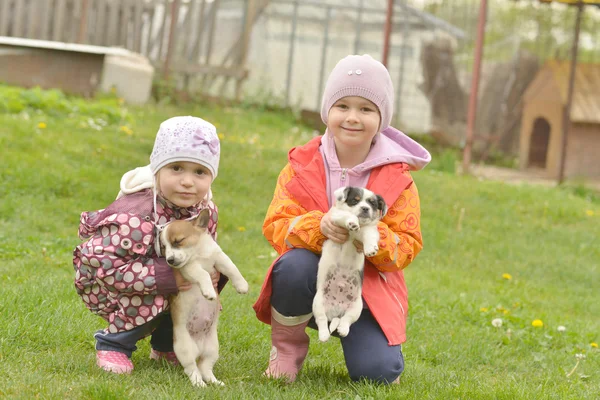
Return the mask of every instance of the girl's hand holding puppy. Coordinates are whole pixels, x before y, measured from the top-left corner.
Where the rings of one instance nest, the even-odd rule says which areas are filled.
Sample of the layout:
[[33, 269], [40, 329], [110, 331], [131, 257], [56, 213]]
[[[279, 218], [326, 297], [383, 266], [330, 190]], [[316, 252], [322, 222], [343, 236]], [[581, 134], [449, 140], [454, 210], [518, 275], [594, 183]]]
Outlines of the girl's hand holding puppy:
[[[324, 214], [321, 220], [320, 227], [321, 231], [326, 237], [334, 242], [341, 244], [345, 243], [348, 240], [349, 234], [347, 229], [339, 226], [335, 225], [331, 219], [330, 211]], [[359, 253], [363, 252], [363, 246], [361, 242], [355, 239], [353, 243]]]
[[331, 219], [331, 209], [328, 212], [324, 214], [321, 220], [320, 227], [323, 234], [329, 239], [336, 243], [342, 244], [346, 242], [349, 236], [347, 228], [337, 226]]
[[[192, 283], [186, 280], [183, 276], [179, 270], [173, 269], [173, 272], [177, 286], [179, 291], [186, 291], [192, 288]], [[215, 270], [211, 275], [211, 279], [214, 287], [216, 290], [220, 277], [220, 273]]]

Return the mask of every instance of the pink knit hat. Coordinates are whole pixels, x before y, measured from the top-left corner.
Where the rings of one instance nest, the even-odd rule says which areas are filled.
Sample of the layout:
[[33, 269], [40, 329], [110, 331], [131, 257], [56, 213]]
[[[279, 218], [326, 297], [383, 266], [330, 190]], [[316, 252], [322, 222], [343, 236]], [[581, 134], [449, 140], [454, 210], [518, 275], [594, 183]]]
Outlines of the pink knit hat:
[[209, 169], [214, 180], [217, 176], [220, 156], [220, 142], [214, 125], [200, 118], [189, 116], [177, 116], [162, 122], [158, 131], [150, 158], [151, 169], [154, 175], [164, 166], [170, 163], [178, 161], [186, 161], [198, 163]]
[[357, 55], [349, 55], [339, 61], [332, 71], [327, 81], [322, 100], [321, 115], [323, 122], [327, 124], [329, 110], [335, 102], [344, 97], [351, 96], [359, 96], [371, 101], [378, 107], [381, 117], [380, 132], [389, 127], [392, 118], [394, 103], [394, 94], [392, 81], [388, 71], [384, 65], [367, 54], [361, 56]]

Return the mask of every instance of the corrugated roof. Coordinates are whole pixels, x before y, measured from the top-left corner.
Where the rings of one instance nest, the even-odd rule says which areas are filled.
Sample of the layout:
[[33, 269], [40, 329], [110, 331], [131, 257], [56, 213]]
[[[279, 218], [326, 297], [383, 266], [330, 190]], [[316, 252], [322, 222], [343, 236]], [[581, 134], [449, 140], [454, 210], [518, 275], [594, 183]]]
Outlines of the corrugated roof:
[[[577, 65], [575, 75], [575, 83], [573, 95], [573, 101], [571, 109], [571, 119], [573, 122], [596, 123], [600, 123], [600, 64], [589, 64], [581, 63]], [[552, 72], [554, 80], [559, 90], [562, 104], [566, 104], [570, 66], [570, 61], [560, 61], [552, 60], [547, 62], [544, 68], [550, 68]]]

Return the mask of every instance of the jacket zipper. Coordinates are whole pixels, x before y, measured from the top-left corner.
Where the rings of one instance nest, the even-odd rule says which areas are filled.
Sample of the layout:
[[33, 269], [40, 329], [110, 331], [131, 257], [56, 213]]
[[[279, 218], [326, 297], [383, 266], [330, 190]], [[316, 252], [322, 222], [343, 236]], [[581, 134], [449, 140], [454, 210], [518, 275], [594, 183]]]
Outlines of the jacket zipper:
[[393, 293], [394, 298], [395, 298], [399, 305], [404, 316], [405, 315], [406, 315], [404, 308], [402, 305], [402, 304], [397, 297], [395, 293]]
[[[404, 316], [405, 315], [406, 315], [404, 308], [402, 304], [397, 297], [395, 293], [392, 293], [395, 299], [399, 305]], [[380, 277], [383, 279], [386, 284], [387, 284], [387, 279], [383, 273], [381, 272], [379, 272]]]
[[345, 181], [346, 176], [347, 168], [343, 168], [342, 170], [341, 181]]

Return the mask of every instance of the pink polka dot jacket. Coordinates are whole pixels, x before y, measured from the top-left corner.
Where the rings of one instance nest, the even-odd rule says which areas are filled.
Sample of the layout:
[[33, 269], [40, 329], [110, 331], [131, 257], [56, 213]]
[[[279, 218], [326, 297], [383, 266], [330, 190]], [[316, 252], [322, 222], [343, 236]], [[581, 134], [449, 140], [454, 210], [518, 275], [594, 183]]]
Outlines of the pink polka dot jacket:
[[[126, 195], [116, 200], [105, 209], [82, 213], [79, 230], [79, 236], [84, 242], [74, 249], [75, 288], [89, 310], [103, 318], [109, 323], [107, 331], [113, 333], [130, 330], [151, 320], [168, 308], [168, 296], [177, 292], [174, 276], [164, 257], [158, 257], [154, 248], [157, 231], [154, 220], [153, 209], [153, 193], [150, 189]], [[203, 207], [178, 208], [158, 196], [156, 212], [160, 226], [175, 219], [185, 219], [198, 214]], [[215, 241], [218, 216], [217, 206], [211, 200], [206, 206], [212, 211], [208, 228]]]

